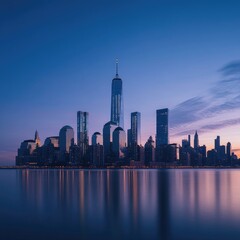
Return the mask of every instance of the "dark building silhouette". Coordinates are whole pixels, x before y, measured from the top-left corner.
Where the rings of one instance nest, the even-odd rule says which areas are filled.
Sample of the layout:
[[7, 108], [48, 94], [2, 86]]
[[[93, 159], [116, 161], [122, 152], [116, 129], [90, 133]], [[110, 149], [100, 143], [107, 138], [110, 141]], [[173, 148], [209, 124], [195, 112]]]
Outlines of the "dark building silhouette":
[[155, 143], [152, 137], [151, 135], [145, 144], [144, 148], [145, 150], [145, 160], [144, 162], [147, 167], [150, 163], [151, 162], [155, 162]]
[[206, 146], [204, 145], [199, 147], [199, 152], [201, 155], [201, 162], [199, 162], [200, 167], [202, 165], [206, 165], [207, 163], [207, 153]]
[[113, 143], [113, 134], [114, 130], [118, 127], [116, 123], [111, 121], [110, 121], [106, 123], [103, 128], [103, 138], [104, 154], [104, 158], [105, 164], [109, 164], [114, 162], [114, 156], [112, 147]]
[[95, 166], [99, 167], [103, 167], [104, 165], [104, 158], [103, 141], [103, 137], [99, 132], [95, 132], [92, 136], [92, 164]]
[[57, 136], [53, 136], [51, 137], [47, 137], [44, 142], [44, 144], [42, 147], [42, 157], [41, 155], [42, 162], [44, 162], [47, 164], [56, 164], [58, 163], [60, 159], [59, 144], [59, 137]]
[[230, 160], [231, 158], [231, 144], [229, 141], [227, 144], [227, 151], [226, 149], [227, 153], [227, 159]]
[[198, 149], [199, 145], [199, 139], [197, 131], [196, 130], [194, 137], [194, 148], [195, 150]]
[[60, 161], [65, 163], [69, 162], [69, 158], [70, 146], [74, 144], [74, 132], [72, 127], [68, 126], [65, 126], [60, 130], [59, 135], [59, 139], [60, 157]]
[[131, 146], [131, 140], [132, 142], [131, 133], [131, 129], [128, 129], [127, 132], [127, 147], [130, 148]]
[[161, 162], [165, 164], [173, 164], [177, 159], [177, 144], [173, 143], [175, 144], [162, 144], [158, 149], [158, 153], [157, 151], [158, 157], [158, 162]]
[[115, 161], [116, 162], [124, 162], [126, 158], [126, 135], [124, 131], [121, 127], [117, 127], [113, 132], [113, 150]]
[[215, 149], [213, 149], [208, 151], [207, 152], [207, 162], [209, 166], [214, 166], [218, 165], [218, 157], [217, 153]]
[[217, 137], [214, 142], [215, 144], [214, 150], [215, 149], [217, 152], [219, 150], [220, 144], [220, 136], [217, 136]]
[[191, 146], [191, 135], [188, 135], [188, 141], [190, 148]]
[[72, 165], [83, 165], [83, 162], [80, 156], [81, 156], [81, 151], [80, 147], [76, 144], [72, 144], [70, 147], [69, 154], [69, 164]]
[[34, 140], [32, 139], [28, 140], [24, 140], [21, 144], [19, 149], [18, 150], [18, 154], [16, 157], [16, 164], [17, 166], [24, 165], [35, 165], [38, 163], [39, 157], [39, 151], [35, 151], [41, 146], [41, 144], [38, 132], [36, 130]]

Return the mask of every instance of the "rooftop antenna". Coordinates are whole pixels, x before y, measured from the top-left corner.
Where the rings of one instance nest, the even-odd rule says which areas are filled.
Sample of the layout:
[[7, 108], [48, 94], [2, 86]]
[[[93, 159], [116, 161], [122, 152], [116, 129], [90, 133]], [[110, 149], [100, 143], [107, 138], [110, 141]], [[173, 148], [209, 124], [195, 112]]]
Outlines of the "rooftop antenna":
[[118, 77], [118, 59], [116, 59], [116, 77]]

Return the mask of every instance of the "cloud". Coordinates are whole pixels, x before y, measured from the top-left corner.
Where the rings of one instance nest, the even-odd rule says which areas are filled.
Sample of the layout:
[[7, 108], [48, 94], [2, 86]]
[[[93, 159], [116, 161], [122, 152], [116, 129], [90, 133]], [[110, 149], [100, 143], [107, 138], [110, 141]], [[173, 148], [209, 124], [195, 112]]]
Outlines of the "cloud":
[[199, 113], [206, 105], [205, 100], [201, 97], [196, 97], [189, 99], [176, 106], [171, 112], [171, 125], [174, 127], [176, 125], [187, 123], [195, 121], [199, 119]]
[[236, 118], [238, 119], [234, 119], [226, 120], [221, 122], [205, 125], [201, 127], [201, 130], [204, 131], [219, 129], [229, 126], [232, 126], [240, 124], [240, 118]]
[[239, 74], [240, 76], [240, 60], [236, 60], [238, 61], [233, 61], [229, 63], [224, 66], [219, 70], [222, 74], [224, 76], [228, 76], [235, 75]]
[[220, 129], [229, 126], [236, 125], [240, 124], [240, 119], [232, 116], [233, 111], [236, 111], [240, 109], [240, 61], [235, 61], [226, 65], [222, 68], [219, 71], [224, 79], [217, 81], [206, 93], [201, 96], [197, 96], [189, 99], [179, 104], [170, 111], [170, 126], [172, 135], [176, 136], [180, 136], [185, 135], [191, 133], [196, 129], [200, 132], [211, 131], [211, 130]]
[[[201, 126], [200, 131], [198, 128], [198, 133], [202, 133], [211, 131], [212, 130], [222, 129], [222, 128], [230, 126], [239, 125], [240, 123], [240, 118], [235, 118], [237, 119], [231, 119], [223, 121], [216, 123], [209, 124], [203, 125]], [[185, 135], [192, 134], [197, 130], [193, 129], [188, 129], [190, 130], [186, 130], [178, 132], [175, 134], [172, 135], [174, 136], [183, 136]]]

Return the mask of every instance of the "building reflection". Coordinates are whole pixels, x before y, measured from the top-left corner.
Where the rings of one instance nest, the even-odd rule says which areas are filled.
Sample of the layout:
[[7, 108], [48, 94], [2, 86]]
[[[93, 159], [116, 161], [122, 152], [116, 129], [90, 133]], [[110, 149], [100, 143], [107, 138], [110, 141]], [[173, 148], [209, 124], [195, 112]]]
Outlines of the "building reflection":
[[206, 225], [219, 227], [229, 221], [236, 225], [240, 218], [240, 172], [233, 170], [63, 170], [26, 170], [17, 171], [17, 180], [22, 202], [38, 216], [51, 215], [58, 219], [59, 224], [75, 230], [77, 235], [84, 238], [104, 237], [108, 239], [116, 239], [134, 237], [141, 239], [176, 239], [181, 238], [181, 232], [187, 231], [191, 235], [191, 226], [199, 225], [199, 231]]

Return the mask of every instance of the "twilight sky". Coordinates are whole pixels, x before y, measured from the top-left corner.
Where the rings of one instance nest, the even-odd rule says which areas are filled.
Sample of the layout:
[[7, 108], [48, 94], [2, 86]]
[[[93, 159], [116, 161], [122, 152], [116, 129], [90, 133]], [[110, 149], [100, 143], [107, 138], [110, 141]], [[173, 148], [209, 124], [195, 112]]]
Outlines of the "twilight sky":
[[233, 150], [240, 148], [240, 2], [229, 0], [224, 1], [198, 0], [187, 1], [175, 0], [142, 1], [108, 0], [68, 1], [64, 0], [50, 1], [25, 1], [1, 0], [0, 5], [0, 103], [1, 110], [0, 121], [0, 165], [12, 165], [18, 148], [22, 140], [34, 138], [35, 129], [39, 131], [42, 142], [49, 136], [58, 135], [61, 127], [65, 125], [71, 125], [76, 132], [76, 114], [78, 110], [88, 111], [90, 115], [90, 137], [94, 131], [102, 131], [103, 126], [110, 118], [111, 81], [115, 73], [115, 59], [119, 58], [119, 74], [123, 81], [125, 119], [125, 130], [130, 127], [130, 112], [140, 111], [142, 115], [142, 143], [144, 144], [150, 135], [155, 136], [155, 109], [168, 107], [170, 111], [170, 141], [179, 143], [188, 134], [193, 134], [195, 130], [199, 131], [200, 144], [206, 144], [209, 150], [213, 145], [213, 140], [217, 135], [221, 135], [221, 144], [232, 143]]

